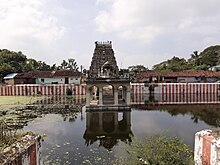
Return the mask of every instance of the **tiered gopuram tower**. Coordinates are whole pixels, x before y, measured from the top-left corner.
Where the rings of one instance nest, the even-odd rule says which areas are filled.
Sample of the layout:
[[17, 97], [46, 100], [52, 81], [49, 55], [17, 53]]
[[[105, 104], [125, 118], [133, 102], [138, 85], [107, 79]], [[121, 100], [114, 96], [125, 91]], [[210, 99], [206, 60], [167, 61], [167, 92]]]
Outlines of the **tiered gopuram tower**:
[[91, 64], [89, 72], [89, 77], [100, 77], [107, 78], [116, 77], [118, 74], [118, 68], [117, 64], [112, 47], [112, 43], [111, 41], [101, 42], [96, 41], [95, 44], [95, 49], [93, 55]]
[[126, 110], [131, 111], [130, 102], [130, 80], [126, 78], [120, 78], [118, 74], [119, 71], [116, 61], [112, 47], [112, 42], [110, 41], [105, 42], [101, 42], [95, 41], [95, 49], [93, 55], [91, 64], [86, 82], [86, 111], [107, 110]]

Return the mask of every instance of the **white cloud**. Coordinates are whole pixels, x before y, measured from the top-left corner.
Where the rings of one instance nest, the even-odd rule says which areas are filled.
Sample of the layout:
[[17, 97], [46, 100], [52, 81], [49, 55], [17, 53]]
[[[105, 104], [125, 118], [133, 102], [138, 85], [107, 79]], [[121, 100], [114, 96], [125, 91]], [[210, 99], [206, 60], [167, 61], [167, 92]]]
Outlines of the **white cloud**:
[[148, 67], [174, 56], [188, 58], [190, 53], [195, 50], [201, 51], [208, 46], [218, 44], [220, 39], [220, 10], [218, 9], [220, 5], [220, 0], [214, 0], [210, 1], [204, 0], [186, 0], [182, 1], [174, 0], [100, 0], [93, 1], [67, 0], [59, 0], [0, 0], [0, 30], [1, 34], [0, 41], [0, 49], [6, 48], [15, 51], [21, 51], [29, 57], [51, 64], [55, 63], [60, 64], [63, 59], [75, 58], [79, 65], [89, 66], [90, 64], [94, 47], [93, 42], [100, 39], [100, 41], [113, 40], [113, 48], [116, 53], [115, 55], [119, 66], [123, 60], [123, 66], [142, 64]]
[[126, 30], [122, 32], [118, 35], [121, 36], [123, 38], [128, 40], [137, 39], [141, 40], [146, 43], [151, 41], [152, 40], [158, 35], [162, 32], [162, 28], [158, 27], [148, 26], [144, 27], [139, 27], [131, 29]]
[[99, 12], [95, 20], [97, 26], [99, 31], [105, 33], [111, 33], [113, 32], [124, 39], [128, 40], [132, 40], [136, 39], [142, 42], [148, 42], [152, 41], [161, 35], [172, 33], [175, 33], [177, 37], [179, 34], [190, 35], [195, 34], [206, 35], [210, 35], [216, 32], [220, 25], [219, 20], [220, 11], [217, 7], [220, 5], [220, 1], [216, 0], [211, 1], [199, 0], [194, 0], [193, 2], [189, 0], [182, 1], [170, 0], [147, 0], [149, 1], [141, 0], [112, 0], [108, 1], [98, 0], [98, 5], [102, 4], [110, 6], [108, 7], [110, 8]]
[[28, 48], [32, 50], [32, 52], [38, 49], [43, 49], [48, 50], [48, 47], [54, 46], [57, 40], [61, 38], [64, 35], [65, 29], [63, 26], [59, 26], [57, 22], [58, 21], [56, 17], [50, 14], [43, 10], [44, 6], [47, 1], [45, 0], [33, 0], [29, 1], [23, 0], [1, 0], [0, 13], [0, 29], [1, 33], [0, 42], [1, 48], [5, 48], [23, 50], [27, 50]]

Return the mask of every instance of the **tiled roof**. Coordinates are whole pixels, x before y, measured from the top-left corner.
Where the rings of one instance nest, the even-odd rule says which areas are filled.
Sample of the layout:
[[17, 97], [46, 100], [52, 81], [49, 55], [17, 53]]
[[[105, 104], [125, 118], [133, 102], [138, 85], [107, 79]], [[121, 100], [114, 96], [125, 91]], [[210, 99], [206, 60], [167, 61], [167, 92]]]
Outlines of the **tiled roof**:
[[150, 70], [146, 70], [148, 71], [142, 71], [144, 72], [137, 73], [136, 78], [139, 80], [146, 78], [154, 77], [161, 76], [161, 73], [156, 71]]
[[50, 71], [44, 71], [34, 70], [36, 71], [31, 71], [24, 73], [19, 73], [14, 77], [17, 78], [21, 78], [19, 79], [24, 78], [45, 78], [60, 77], [66, 77], [64, 76], [71, 77], [78, 77], [82, 75], [82, 73], [70, 70], [66, 70]]
[[20, 73], [15, 76], [15, 78], [21, 78], [19, 79], [24, 78], [51, 78], [52, 76], [52, 72], [50, 71], [42, 71], [34, 70], [36, 71], [31, 71], [23, 73]]
[[65, 76], [74, 77], [78, 77], [82, 75], [82, 73], [77, 71], [69, 70], [58, 70], [57, 72], [56, 70], [53, 76], [54, 77], [61, 77]]
[[220, 72], [209, 71], [201, 70], [188, 71], [174, 72], [161, 72], [149, 70], [150, 71], [146, 71], [138, 73], [136, 76], [138, 80], [141, 80], [145, 78], [155, 77], [159, 76], [164, 77], [220, 77]]
[[33, 77], [31, 78], [52, 78], [53, 76], [53, 75], [52, 71], [34, 71], [30, 73], [28, 72], [30, 75], [31, 76]]
[[220, 72], [207, 71], [203, 70], [193, 70], [195, 71], [190, 71], [174, 72], [169, 72], [163, 73], [163, 75], [161, 76], [166, 77], [220, 77]]

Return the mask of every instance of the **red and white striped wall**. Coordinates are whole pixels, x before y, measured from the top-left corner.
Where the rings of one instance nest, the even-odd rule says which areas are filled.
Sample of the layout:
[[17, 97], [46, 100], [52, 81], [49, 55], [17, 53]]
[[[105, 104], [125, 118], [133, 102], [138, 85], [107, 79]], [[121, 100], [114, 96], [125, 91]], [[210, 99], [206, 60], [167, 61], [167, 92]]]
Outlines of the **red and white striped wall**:
[[[218, 83], [158, 83], [156, 87], [154, 88], [154, 92], [155, 94], [160, 93], [160, 94], [169, 93], [183, 94], [192, 93], [197, 94], [204, 93], [202, 94], [211, 93], [218, 93], [220, 89], [220, 84]], [[132, 94], [133, 93], [149, 93], [149, 87], [143, 83], [131, 83]]]
[[49, 84], [45, 85], [37, 84], [24, 84], [20, 85], [6, 85], [0, 86], [0, 96], [31, 96], [40, 93], [45, 96], [58, 95], [66, 95], [66, 91], [68, 88], [72, 90], [73, 91], [73, 95], [85, 95], [85, 85], [64, 84]]
[[219, 89], [220, 84], [218, 83], [158, 83], [158, 87], [155, 87], [155, 93], [173, 93], [180, 94], [193, 93], [197, 94], [204, 93], [202, 94], [211, 93], [218, 93], [220, 88]]
[[146, 98], [145, 96], [147, 96], [143, 93], [132, 93], [131, 96], [131, 104], [145, 104], [145, 99], [146, 101], [145, 97]]
[[140, 93], [149, 93], [148, 90], [148, 88], [144, 86], [146, 85], [143, 83], [132, 83], [130, 84], [131, 86], [131, 93], [137, 93], [135, 94]]
[[219, 130], [203, 130], [201, 131], [196, 133], [195, 136], [195, 142], [194, 153], [194, 157], [195, 165], [219, 165], [220, 163], [219, 156], [220, 158], [220, 137]]
[[154, 89], [154, 100], [150, 100], [153, 98], [150, 98], [149, 93], [149, 87], [143, 83], [131, 83], [131, 103], [134, 104], [144, 104], [149, 101], [156, 101], [157, 103], [164, 104], [193, 104], [220, 103], [220, 96], [219, 98], [220, 93], [219, 88], [220, 90], [220, 84], [216, 83], [158, 83]]
[[[72, 90], [74, 95], [85, 95], [85, 85], [63, 84], [49, 84], [45, 85], [37, 84], [23, 84], [21, 85], [6, 85], [0, 86], [0, 96], [30, 96], [36, 94], [40, 92], [43, 95], [48, 95], [46, 96], [55, 95], [66, 95], [66, 91], [68, 87], [70, 89]], [[158, 83], [156, 87], [154, 89], [154, 94], [158, 93], [163, 95], [170, 94], [183, 94], [187, 95], [192, 94], [203, 94], [214, 93], [218, 95], [220, 87], [219, 88], [220, 84], [216, 83]], [[143, 83], [131, 83], [131, 93], [140, 94], [148, 94], [149, 92], [149, 87], [147, 86]]]

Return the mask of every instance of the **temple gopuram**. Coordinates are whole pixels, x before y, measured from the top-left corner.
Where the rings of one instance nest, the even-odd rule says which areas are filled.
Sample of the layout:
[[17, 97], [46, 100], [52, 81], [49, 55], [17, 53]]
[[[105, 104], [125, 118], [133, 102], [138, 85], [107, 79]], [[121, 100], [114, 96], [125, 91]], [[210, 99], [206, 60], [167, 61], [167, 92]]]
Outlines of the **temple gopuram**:
[[119, 78], [119, 71], [111, 41], [101, 42], [95, 41], [95, 47], [92, 59], [91, 64], [86, 82], [86, 109], [94, 111], [95, 110], [104, 110], [108, 109], [115, 110], [130, 110], [130, 80], [127, 78]]
[[95, 48], [92, 59], [91, 65], [89, 71], [91, 77], [117, 77], [118, 73], [118, 68], [117, 64], [112, 47], [112, 42], [110, 41], [104, 42], [100, 42], [96, 41], [95, 44]]

